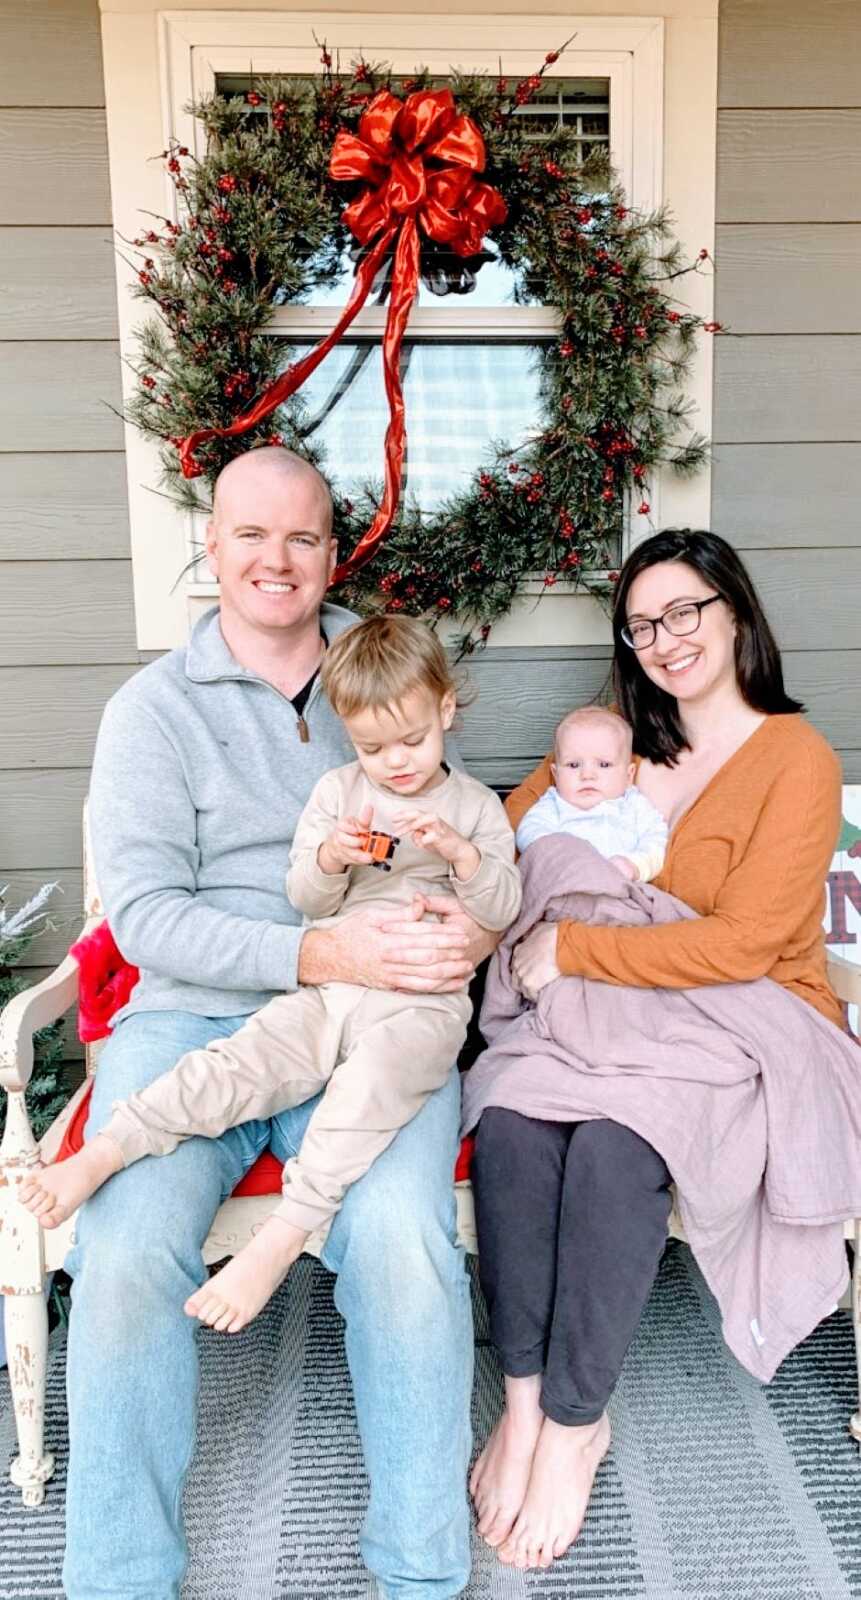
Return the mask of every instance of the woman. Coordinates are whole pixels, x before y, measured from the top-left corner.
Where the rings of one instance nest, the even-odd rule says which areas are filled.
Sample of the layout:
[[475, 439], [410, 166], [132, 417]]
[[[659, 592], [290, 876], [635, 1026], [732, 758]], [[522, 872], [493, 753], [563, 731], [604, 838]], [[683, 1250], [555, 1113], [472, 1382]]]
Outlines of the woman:
[[[839, 830], [841, 773], [836, 756], [784, 690], [779, 652], [745, 568], [728, 543], [709, 533], [680, 530], [657, 534], [632, 552], [620, 575], [614, 607], [615, 690], [618, 707], [633, 726], [638, 785], [666, 818], [671, 831], [667, 856], [656, 885], [692, 906], [699, 918], [658, 927], [634, 928], [541, 923], [514, 951], [513, 978], [529, 999], [562, 974], [633, 987], [683, 989], [769, 976], [841, 1026], [840, 1008], [828, 984], [821, 922], [824, 881]], [[656, 1275], [666, 1233], [671, 1175], [659, 1154], [634, 1132], [612, 1121], [549, 1122], [493, 1105], [480, 1117], [473, 1170], [482, 1280], [505, 1376], [506, 1407], [470, 1479], [481, 1535], [516, 1567], [549, 1566], [578, 1536], [598, 1465], [611, 1442], [606, 1405]], [[507, 808], [513, 827], [551, 783], [548, 758], [510, 797]]]

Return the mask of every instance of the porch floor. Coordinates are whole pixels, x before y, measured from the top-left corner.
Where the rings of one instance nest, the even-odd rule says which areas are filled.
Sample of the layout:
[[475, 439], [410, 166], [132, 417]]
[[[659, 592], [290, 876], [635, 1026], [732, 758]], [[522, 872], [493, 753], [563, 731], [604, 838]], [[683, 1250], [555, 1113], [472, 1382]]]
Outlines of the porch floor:
[[[861, 1462], [845, 1426], [853, 1406], [854, 1351], [849, 1317], [836, 1312], [785, 1364], [768, 1390], [746, 1375], [722, 1345], [715, 1306], [685, 1246], [672, 1243], [613, 1403], [614, 1449], [602, 1468], [583, 1534], [568, 1557], [547, 1573], [519, 1574], [501, 1566], [476, 1537], [468, 1600], [790, 1600], [849, 1600], [861, 1595]], [[359, 1560], [357, 1537], [366, 1491], [338, 1315], [332, 1303], [332, 1279], [314, 1260], [303, 1259], [262, 1316], [237, 1339], [202, 1333], [201, 1439], [185, 1498], [192, 1559], [183, 1600], [372, 1600], [377, 1590]], [[7, 1375], [0, 1375], [0, 1600], [59, 1596], [67, 1442], [64, 1393], [64, 1338], [53, 1341], [49, 1381], [48, 1445], [59, 1463], [43, 1508], [25, 1512], [5, 1473], [14, 1438]], [[501, 1386], [496, 1362], [485, 1342], [484, 1309], [476, 1289], [477, 1372], [473, 1403], [476, 1440], [481, 1443], [499, 1409]]]

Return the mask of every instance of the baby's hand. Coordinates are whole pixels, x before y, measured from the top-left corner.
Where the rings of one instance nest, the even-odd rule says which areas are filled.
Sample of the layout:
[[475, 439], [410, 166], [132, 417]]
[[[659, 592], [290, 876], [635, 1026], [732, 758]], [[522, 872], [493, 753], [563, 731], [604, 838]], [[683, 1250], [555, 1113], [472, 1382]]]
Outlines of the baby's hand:
[[350, 815], [340, 819], [326, 840], [319, 846], [317, 856], [318, 865], [325, 874], [337, 874], [354, 865], [358, 866], [372, 864], [374, 857], [366, 850], [361, 848], [358, 842], [370, 832], [374, 809], [369, 805], [364, 807], [358, 817]]
[[639, 871], [633, 862], [624, 856], [616, 855], [608, 858], [609, 863], [615, 866], [622, 875], [629, 880], [636, 881], [639, 879]]
[[403, 834], [409, 833], [418, 847], [434, 851], [449, 863], [453, 863], [463, 853], [468, 841], [444, 819], [436, 814], [421, 811], [407, 812], [395, 816], [393, 826]]

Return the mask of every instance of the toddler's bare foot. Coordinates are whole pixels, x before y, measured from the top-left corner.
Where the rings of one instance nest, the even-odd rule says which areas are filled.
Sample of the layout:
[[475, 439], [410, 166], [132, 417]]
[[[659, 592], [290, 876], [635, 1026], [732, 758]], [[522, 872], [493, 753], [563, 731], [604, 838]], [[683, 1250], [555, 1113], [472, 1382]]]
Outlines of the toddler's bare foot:
[[185, 1303], [185, 1312], [218, 1331], [236, 1333], [246, 1326], [262, 1309], [302, 1251], [309, 1233], [272, 1215], [263, 1225], [259, 1232], [231, 1261], [204, 1284]]
[[474, 1466], [469, 1487], [475, 1505], [479, 1535], [493, 1548], [500, 1546], [509, 1535], [525, 1498], [534, 1454], [543, 1420], [539, 1404], [541, 1377], [506, 1380], [506, 1408]]
[[112, 1175], [122, 1169], [123, 1161], [119, 1146], [110, 1138], [96, 1135], [94, 1139], [67, 1160], [37, 1170], [22, 1182], [19, 1191], [20, 1202], [37, 1217], [43, 1228], [52, 1229], [60, 1225]]
[[578, 1536], [585, 1516], [596, 1472], [609, 1447], [611, 1438], [609, 1419], [605, 1413], [595, 1424], [567, 1428], [545, 1417], [534, 1455], [528, 1488], [521, 1509], [508, 1538], [499, 1550], [500, 1561], [521, 1569], [549, 1567], [553, 1560], [563, 1555]]

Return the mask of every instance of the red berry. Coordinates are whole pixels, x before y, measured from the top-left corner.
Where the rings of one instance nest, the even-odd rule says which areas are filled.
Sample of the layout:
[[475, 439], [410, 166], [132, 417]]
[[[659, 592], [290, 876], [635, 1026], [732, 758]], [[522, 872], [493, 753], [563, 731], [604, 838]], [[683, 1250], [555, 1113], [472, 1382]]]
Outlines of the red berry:
[[593, 220], [593, 214], [590, 208], [586, 207], [580, 207], [575, 213], [576, 220], [582, 224], [587, 224]]
[[150, 375], [143, 375], [140, 380], [142, 386], [149, 390], [153, 390], [156, 386], [156, 380]]
[[573, 344], [567, 340], [561, 343], [559, 347], [559, 354], [564, 358], [569, 358], [574, 352]]
[[714, 333], [722, 331], [722, 325], [718, 322], [707, 322], [703, 324], [705, 333]]
[[643, 515], [648, 515], [651, 509], [649, 502], [645, 500], [643, 500], [638, 507], [638, 514]]
[[501, 77], [497, 80], [496, 91], [498, 96], [502, 96], [506, 94], [508, 87], [508, 79]]
[[621, 574], [617, 571], [610, 571], [608, 574], [609, 581], [612, 583], [617, 583]]
[[167, 163], [167, 167], [170, 172], [176, 174], [180, 172], [181, 170], [180, 162], [175, 157], [171, 157]]
[[235, 280], [228, 278], [223, 279], [222, 287], [226, 293], [233, 293], [238, 289], [239, 285]]
[[332, 57], [325, 47], [321, 51], [320, 61], [326, 69], [330, 68], [332, 64]]
[[698, 260], [702, 261], [709, 258], [709, 252], [707, 248], [703, 247], [699, 252], [698, 256]]
[[356, 66], [354, 70], [354, 79], [358, 82], [367, 82], [369, 75], [368, 68], [365, 63], [360, 61]]
[[634, 329], [635, 336], [640, 339], [645, 339], [647, 336], [647, 330], [646, 326], [642, 324], [637, 324]]
[[220, 192], [227, 194], [233, 193], [237, 188], [238, 184], [235, 175], [227, 173], [220, 176], [217, 181], [217, 186]]
[[255, 108], [260, 106], [262, 103], [262, 96], [256, 91], [252, 90], [247, 93], [246, 98], [247, 102], [250, 106]]
[[145, 271], [140, 271], [138, 274], [139, 281], [145, 287], [149, 285], [151, 281], [151, 275]]
[[602, 490], [601, 497], [604, 502], [609, 503], [615, 499], [615, 491], [609, 487]]
[[560, 52], [556, 51], [552, 51], [545, 55], [545, 64], [550, 65], [558, 61]]
[[183, 145], [178, 147], [178, 153], [180, 157], [188, 157], [190, 153], [188, 147]]
[[619, 205], [614, 208], [614, 215], [620, 220], [624, 220], [628, 215], [628, 208], [623, 205]]
[[677, 324], [680, 320], [680, 313], [676, 311], [669, 311], [666, 313], [667, 321], [672, 324]]
[[452, 603], [450, 598], [446, 596], [441, 596], [436, 603], [438, 609], [443, 610], [450, 609]]

